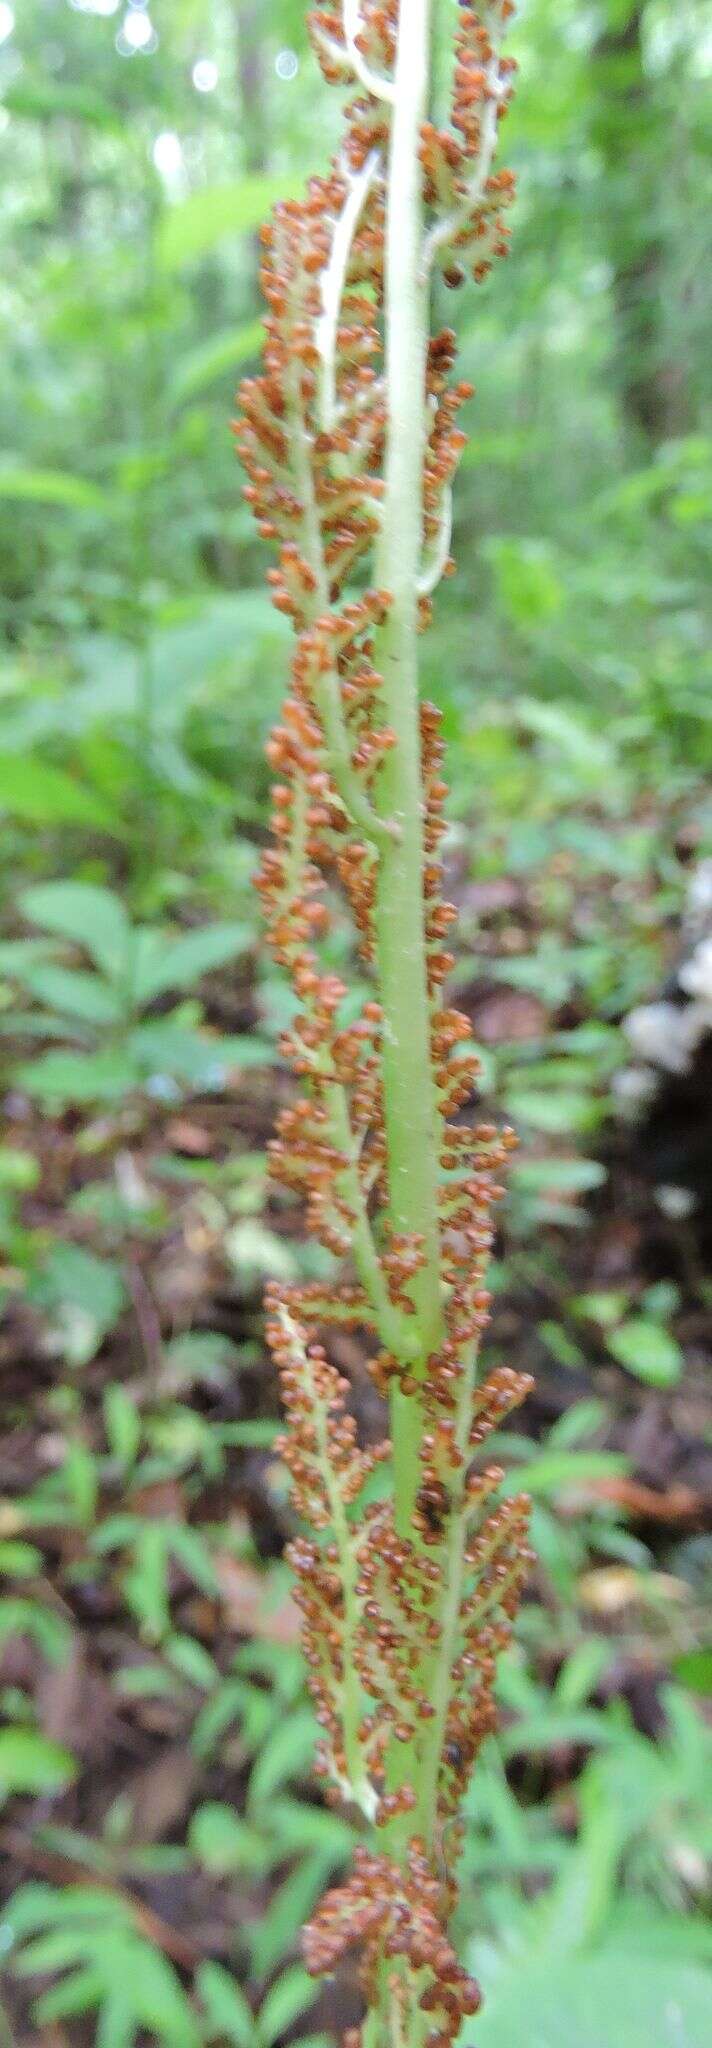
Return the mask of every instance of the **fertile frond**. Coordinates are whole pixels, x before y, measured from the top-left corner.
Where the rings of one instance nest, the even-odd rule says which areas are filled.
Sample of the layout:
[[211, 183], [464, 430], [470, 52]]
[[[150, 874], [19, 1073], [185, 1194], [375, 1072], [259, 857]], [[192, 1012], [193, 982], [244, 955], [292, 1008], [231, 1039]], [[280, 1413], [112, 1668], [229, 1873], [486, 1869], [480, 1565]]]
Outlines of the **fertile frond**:
[[[508, 243], [503, 217], [514, 181], [492, 162], [515, 68], [501, 49], [512, 0], [458, 9], [449, 120], [436, 126], [427, 106], [430, 0], [332, 0], [309, 13], [310, 34], [326, 80], [352, 88], [340, 153], [326, 176], [310, 180], [305, 200], [284, 202], [263, 234], [262, 284], [268, 308], [263, 373], [243, 383], [236, 438], [259, 531], [277, 550], [269, 578], [274, 605], [291, 620], [295, 637], [288, 694], [267, 751], [275, 777], [272, 839], [259, 875], [271, 949], [294, 989], [294, 1014], [281, 1043], [298, 1088], [279, 1118], [270, 1157], [275, 1180], [304, 1202], [308, 1227], [337, 1264], [334, 1280], [268, 1291], [269, 1339], [279, 1367], [288, 1426], [282, 1445], [297, 1512], [312, 1532], [291, 1544], [311, 1686], [323, 1735], [320, 1768], [381, 1832], [378, 1850], [360, 1851], [352, 1879], [325, 1901], [306, 1936], [308, 1966], [328, 1970], [351, 1948], [361, 1953], [365, 1993], [379, 2021], [368, 2048], [446, 2048], [479, 2000], [443, 1931], [452, 1900], [453, 1819], [483, 1736], [492, 1727], [494, 1658], [507, 1637], [528, 1559], [525, 1501], [501, 1497], [501, 1470], [478, 1464], [479, 1447], [530, 1384], [502, 1367], [478, 1388], [477, 1355], [490, 1304], [486, 1280], [500, 1176], [514, 1137], [470, 1116], [479, 1073], [467, 1019], [446, 1002], [454, 910], [442, 894], [443, 752], [438, 708], [417, 700], [417, 647], [441, 576], [452, 574], [452, 487], [464, 440], [458, 417], [472, 387], [454, 380], [455, 334], [425, 332], [433, 268], [451, 285], [484, 275]], [[366, 1335], [369, 1369], [391, 1408], [394, 1478], [389, 1496], [371, 1478], [391, 1446], [360, 1449], [346, 1383], [327, 1355], [345, 1325]], [[360, 995], [332, 970], [329, 938], [335, 920], [349, 921]]]

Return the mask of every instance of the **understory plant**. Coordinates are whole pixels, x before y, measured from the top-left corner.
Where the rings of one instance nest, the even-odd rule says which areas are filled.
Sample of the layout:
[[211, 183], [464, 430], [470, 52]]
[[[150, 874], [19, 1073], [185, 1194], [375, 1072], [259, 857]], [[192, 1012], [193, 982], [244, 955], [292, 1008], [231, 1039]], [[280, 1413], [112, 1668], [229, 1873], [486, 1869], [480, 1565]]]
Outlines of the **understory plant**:
[[[478, 1076], [467, 1019], [447, 1004], [448, 936], [455, 914], [442, 895], [443, 797], [439, 711], [419, 696], [419, 643], [440, 577], [451, 572], [451, 485], [465, 438], [455, 424], [470, 387], [452, 381], [456, 337], [430, 322], [436, 280], [482, 279], [505, 249], [512, 174], [492, 165], [514, 64], [501, 48], [512, 0], [438, 9], [438, 28], [450, 36], [450, 76], [440, 95], [433, 0], [349, 0], [311, 10], [310, 35], [327, 80], [351, 89], [341, 150], [327, 175], [310, 179], [306, 200], [282, 202], [263, 235], [267, 333], [263, 374], [242, 384], [237, 440], [260, 533], [279, 547], [270, 582], [297, 635], [288, 696], [268, 750], [274, 773], [274, 838], [260, 872], [272, 952], [294, 987], [294, 1016], [283, 1045], [302, 1088], [280, 1117], [271, 1157], [276, 1180], [306, 1199], [310, 1229], [335, 1258], [334, 1284], [269, 1287], [268, 1323], [289, 1422], [283, 1444], [298, 1512], [310, 1531], [291, 1543], [309, 1672], [322, 1735], [319, 1765], [333, 1799], [360, 1813], [364, 1830], [350, 1877], [323, 1899], [304, 1935], [307, 1966], [317, 1975], [357, 1952], [367, 2016], [345, 2039], [350, 2048], [448, 2048], [479, 2003], [478, 1987], [458, 1962], [447, 1931], [455, 1896], [460, 1806], [480, 1745], [493, 1724], [492, 1688], [497, 1655], [508, 1637], [528, 1559], [526, 1498], [500, 1495], [501, 1469], [482, 1458], [484, 1441], [528, 1391], [527, 1377], [502, 1367], [482, 1377], [477, 1359], [490, 1301], [486, 1278], [499, 1176], [513, 1136], [467, 1114]], [[375, 1383], [390, 1409], [390, 1439], [364, 1449], [330, 1345], [349, 1327], [363, 1334]], [[350, 987], [333, 970], [330, 931], [349, 913], [361, 965]]]

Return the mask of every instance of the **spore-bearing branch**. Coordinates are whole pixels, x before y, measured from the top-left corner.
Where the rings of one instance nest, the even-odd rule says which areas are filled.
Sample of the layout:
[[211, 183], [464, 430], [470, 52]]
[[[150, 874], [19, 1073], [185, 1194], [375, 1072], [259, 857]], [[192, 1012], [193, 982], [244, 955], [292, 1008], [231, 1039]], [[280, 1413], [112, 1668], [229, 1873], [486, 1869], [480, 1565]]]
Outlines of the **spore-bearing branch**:
[[[510, 175], [491, 166], [512, 65], [500, 50], [512, 0], [458, 8], [451, 117], [442, 129], [430, 121], [431, 0], [349, 0], [311, 10], [311, 35], [326, 79], [354, 86], [341, 152], [327, 177], [311, 179], [305, 201], [282, 203], [264, 234], [262, 281], [269, 310], [263, 374], [242, 385], [238, 443], [260, 532], [278, 548], [271, 593], [296, 631], [289, 690], [267, 752], [275, 775], [273, 834], [259, 877], [273, 955], [294, 987], [295, 1016], [281, 1043], [300, 1090], [280, 1115], [271, 1151], [273, 1177], [305, 1202], [308, 1227], [333, 1257], [335, 1281], [268, 1289], [268, 1336], [280, 1370], [288, 1425], [283, 1447], [297, 1512], [312, 1532], [291, 1544], [309, 1678], [323, 1735], [320, 1765], [334, 1796], [358, 1804], [367, 1836], [347, 1883], [326, 1895], [304, 1937], [309, 1968], [329, 1970], [357, 1950], [367, 2013], [349, 2048], [449, 2048], [480, 1994], [455, 1957], [446, 1930], [454, 1896], [455, 1819], [482, 1739], [492, 1725], [495, 1658], [508, 1636], [528, 1558], [525, 1501], [502, 1498], [500, 1468], [479, 1462], [483, 1441], [527, 1392], [527, 1377], [500, 1369], [478, 1386], [478, 1347], [487, 1319], [491, 1215], [513, 1134], [463, 1117], [478, 1077], [466, 1020], [444, 1000], [453, 909], [442, 897], [443, 778], [438, 709], [418, 699], [419, 641], [440, 576], [451, 573], [452, 483], [464, 441], [456, 416], [471, 387], [453, 382], [455, 335], [429, 333], [429, 272], [440, 259], [448, 285], [483, 276], [507, 242], [501, 213], [513, 193]], [[348, 1330], [362, 1336], [375, 1384], [390, 1406], [391, 1441], [361, 1449], [345, 1382], [328, 1355]], [[360, 1005], [328, 964], [328, 929], [347, 912], [367, 989]], [[390, 1460], [390, 1483], [374, 1476]]]

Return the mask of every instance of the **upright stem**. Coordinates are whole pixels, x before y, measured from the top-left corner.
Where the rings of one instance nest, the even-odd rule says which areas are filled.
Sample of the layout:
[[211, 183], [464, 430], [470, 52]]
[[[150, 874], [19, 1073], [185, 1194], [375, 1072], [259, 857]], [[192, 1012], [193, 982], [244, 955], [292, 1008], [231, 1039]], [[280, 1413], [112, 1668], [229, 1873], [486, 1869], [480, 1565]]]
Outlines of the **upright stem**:
[[439, 1614], [440, 1638], [434, 1649], [424, 1688], [435, 1712], [424, 1730], [417, 1789], [418, 1797], [418, 1825], [431, 1852], [436, 1844], [438, 1784], [452, 1684], [452, 1668], [456, 1653], [464, 1580], [468, 1527], [464, 1481], [477, 1375], [477, 1356], [474, 1350], [460, 1389], [453, 1439], [460, 1459], [452, 1487], [452, 1507], [440, 1560], [442, 1569], [442, 1601]]
[[[279, 1121], [279, 1177], [308, 1193], [313, 1230], [329, 1249], [348, 1254], [361, 1284], [270, 1289], [269, 1340], [280, 1369], [290, 1428], [284, 1446], [297, 1508], [315, 1531], [315, 1543], [294, 1545], [310, 1679], [333, 1783], [375, 1823], [346, 1883], [330, 1890], [305, 1932], [305, 1961], [315, 1975], [360, 1949], [367, 2009], [360, 2048], [453, 2048], [461, 2020], [477, 2011], [480, 1995], [447, 1937], [455, 1850], [447, 1834], [492, 1715], [493, 1648], [505, 1640], [526, 1562], [526, 1502], [517, 1497], [480, 1516], [498, 1471], [471, 1476], [472, 1452], [527, 1392], [527, 1377], [500, 1367], [473, 1401], [491, 1203], [510, 1141], [483, 1123], [470, 1135], [454, 1121], [470, 1090], [474, 1063], [455, 1052], [469, 1025], [440, 996], [443, 935], [454, 912], [440, 899], [436, 850], [443, 796], [434, 715], [418, 703], [420, 607], [447, 564], [450, 536], [449, 486], [463, 441], [453, 423], [468, 386], [449, 383], [451, 337], [430, 338], [430, 269], [441, 254], [449, 284], [507, 248], [500, 210], [512, 192], [511, 173], [488, 174], [511, 64], [492, 47], [488, 27], [506, 21], [512, 0], [457, 11], [449, 128], [431, 121], [433, 29], [439, 0], [323, 1], [309, 19], [326, 78], [357, 77], [369, 95], [350, 104], [343, 153], [300, 203], [283, 202], [265, 239], [264, 280], [269, 309], [265, 375], [245, 382], [239, 438], [260, 529], [280, 543], [275, 602], [293, 617], [298, 639], [283, 724], [274, 731], [275, 839], [259, 874], [276, 957], [290, 969], [298, 1013], [287, 1047], [303, 1091]], [[361, 1448], [344, 1381], [320, 1340], [321, 1331], [363, 1324], [374, 1340], [373, 1378], [392, 1387], [393, 1507], [367, 1490], [390, 1445]], [[332, 882], [341, 881], [372, 975], [368, 1000], [346, 1005], [328, 939]], [[376, 534], [373, 592], [363, 592], [359, 567]], [[388, 122], [379, 101], [391, 107], [388, 166], [379, 155]], [[372, 368], [384, 338], [384, 375]]]
[[343, 1671], [341, 1690], [341, 1706], [344, 1749], [348, 1778], [345, 1790], [354, 1801], [360, 1804], [367, 1819], [372, 1820], [376, 1802], [373, 1788], [364, 1772], [359, 1730], [362, 1713], [362, 1701], [354, 1648], [360, 1617], [360, 1607], [357, 1589], [358, 1573], [357, 1559], [342, 1495], [335, 1479], [331, 1460], [326, 1413], [322, 1404], [316, 1398], [308, 1351], [304, 1352], [305, 1374], [309, 1376], [315, 1423], [316, 1447], [332, 1518], [332, 1535], [338, 1553], [344, 1602]]
[[[379, 996], [383, 1010], [383, 1076], [390, 1214], [396, 1229], [422, 1238], [424, 1263], [412, 1288], [421, 1351], [414, 1375], [423, 1377], [427, 1358], [438, 1342], [442, 1326], [437, 1185], [438, 1164], [436, 1102], [432, 1073], [423, 890], [424, 838], [418, 690], [418, 588], [423, 548], [422, 481], [426, 439], [427, 285], [422, 276], [423, 214], [420, 133], [428, 111], [431, 0], [411, 0], [400, 8], [387, 195], [385, 294], [387, 441], [383, 518], [376, 580], [391, 593], [391, 609], [377, 640], [376, 662], [383, 679], [382, 708], [397, 740], [384, 765], [379, 788], [380, 806], [400, 827], [399, 841], [382, 844], [379, 864], [376, 921]], [[398, 1529], [410, 1535], [417, 1483], [421, 1424], [418, 1401], [394, 1391], [392, 1417]]]

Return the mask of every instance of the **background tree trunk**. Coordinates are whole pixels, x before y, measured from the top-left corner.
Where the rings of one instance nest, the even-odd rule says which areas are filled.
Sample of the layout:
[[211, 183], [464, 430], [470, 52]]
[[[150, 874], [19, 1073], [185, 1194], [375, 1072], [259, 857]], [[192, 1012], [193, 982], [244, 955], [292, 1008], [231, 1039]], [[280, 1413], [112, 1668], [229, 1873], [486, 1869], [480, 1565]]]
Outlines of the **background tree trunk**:
[[612, 290], [617, 329], [614, 345], [614, 367], [624, 413], [632, 427], [654, 444], [690, 429], [691, 411], [683, 355], [672, 356], [665, 314], [667, 255], [663, 214], [664, 182], [668, 169], [669, 130], [662, 117], [660, 94], [646, 73], [643, 42], [644, 4], [625, 5], [609, 5], [611, 24], [596, 44], [594, 58], [598, 83], [594, 119], [595, 139], [605, 162], [606, 230], [613, 273]]
[[266, 148], [268, 128], [265, 116], [265, 68], [264, 13], [262, 0], [240, 0], [236, 10], [235, 20], [237, 51], [237, 77], [241, 124], [241, 134], [244, 168], [252, 173], [266, 169]]

